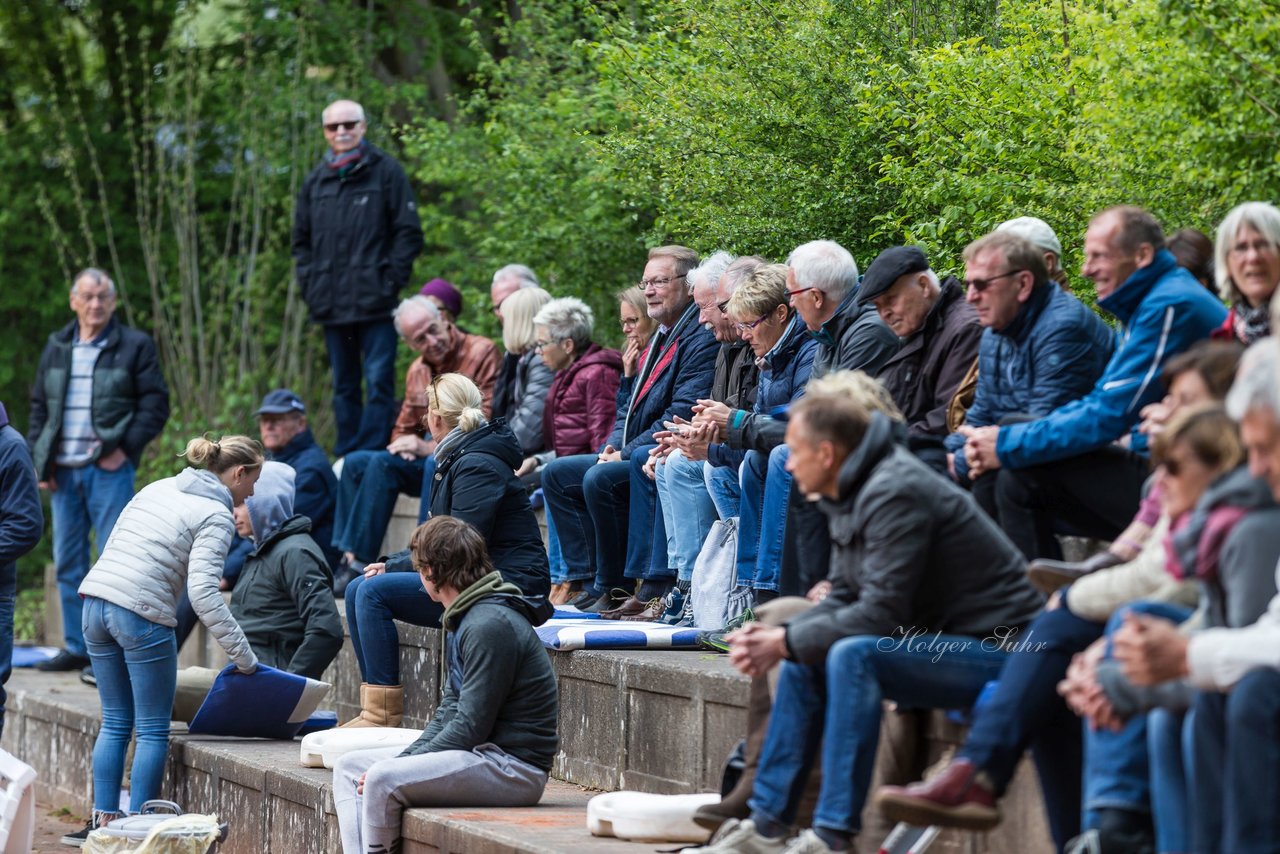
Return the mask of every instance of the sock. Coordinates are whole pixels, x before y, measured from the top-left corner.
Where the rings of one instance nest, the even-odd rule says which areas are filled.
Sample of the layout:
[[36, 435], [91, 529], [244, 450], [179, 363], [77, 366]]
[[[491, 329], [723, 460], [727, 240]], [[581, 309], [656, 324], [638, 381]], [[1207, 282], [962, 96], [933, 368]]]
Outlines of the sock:
[[671, 580], [647, 580], [642, 582], [636, 594], [636, 598], [646, 602], [656, 598], [663, 598], [672, 586]]
[[759, 605], [773, 600], [779, 598], [779, 592], [772, 590], [758, 589], [754, 591], [755, 600]]
[[584, 581], [570, 581], [572, 582], [567, 582], [569, 586], [569, 591], [576, 594], [582, 591], [584, 587]]
[[819, 826], [814, 826], [813, 831], [824, 843], [832, 851], [842, 852], [850, 850], [851, 846], [851, 836], [846, 832], [827, 828]]
[[691, 591], [691, 578], [686, 580], [677, 580], [676, 584], [676, 588], [686, 595]]

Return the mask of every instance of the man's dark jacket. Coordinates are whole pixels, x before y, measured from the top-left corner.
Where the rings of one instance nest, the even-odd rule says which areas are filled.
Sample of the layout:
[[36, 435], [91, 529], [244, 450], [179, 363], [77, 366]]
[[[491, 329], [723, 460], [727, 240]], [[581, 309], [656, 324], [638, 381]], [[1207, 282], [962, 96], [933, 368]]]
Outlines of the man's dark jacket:
[[5, 408], [0, 403], [0, 595], [14, 595], [16, 587], [16, 561], [32, 549], [39, 541], [43, 533], [44, 522], [35, 473], [27, 446], [21, 434], [10, 425]]
[[804, 663], [820, 663], [833, 643], [850, 636], [881, 636], [902, 640], [905, 633], [921, 632], [920, 637], [937, 632], [1000, 640], [1001, 630], [1022, 628], [1042, 609], [1043, 599], [1027, 581], [1024, 556], [980, 509], [970, 494], [940, 477], [905, 448], [903, 426], [875, 412], [862, 441], [840, 467], [837, 499], [821, 499], [818, 506], [827, 516], [832, 548], [829, 577], [834, 587], [825, 600], [787, 624], [786, 641], [791, 658]]
[[759, 381], [759, 372], [752, 349], [741, 340], [721, 345], [716, 357], [710, 399], [724, 403], [733, 409], [753, 409], [756, 389]]
[[389, 318], [410, 275], [414, 260], [423, 248], [423, 237], [413, 192], [402, 168], [390, 155], [363, 141], [363, 156], [343, 175], [323, 161], [308, 175], [297, 197], [292, 241], [298, 284], [315, 322], [324, 325], [351, 324]]
[[[162, 431], [169, 414], [169, 397], [152, 339], [147, 334], [124, 325], [114, 317], [104, 331], [106, 339], [94, 365], [91, 416], [93, 428], [101, 443], [93, 462], [120, 447], [136, 467], [146, 445]], [[79, 333], [77, 320], [73, 320], [60, 330], [50, 335], [40, 359], [31, 398], [31, 414], [27, 437], [38, 477], [42, 481], [52, 475], [72, 361], [72, 344]]]
[[232, 594], [230, 609], [261, 663], [318, 680], [342, 647], [343, 631], [332, 592], [332, 575], [325, 556], [310, 534], [311, 524], [307, 516], [295, 515], [286, 520], [249, 554]]
[[294, 511], [311, 519], [311, 535], [321, 547], [332, 569], [342, 554], [331, 546], [337, 490], [337, 481], [326, 453], [315, 441], [310, 429], [306, 428], [277, 453], [269, 454], [269, 458], [289, 465], [295, 472]]
[[618, 408], [613, 432], [608, 442], [627, 460], [634, 448], [655, 444], [651, 434], [664, 429], [663, 422], [672, 420], [677, 415], [685, 419], [691, 418], [693, 405], [710, 394], [718, 345], [712, 333], [697, 323], [699, 308], [691, 301], [666, 335], [655, 332], [636, 375], [622, 378], [618, 396]]
[[[997, 425], [1010, 415], [1041, 417], [1089, 393], [1111, 357], [1115, 339], [1113, 331], [1090, 308], [1052, 281], [1038, 285], [1012, 321], [1002, 329], [987, 328], [982, 334], [979, 352], [979, 371], [976, 395], [964, 418], [967, 426]], [[948, 451], [953, 452], [956, 477], [964, 483], [968, 476], [967, 458], [960, 451], [966, 438], [955, 432], [944, 440]]]
[[927, 314], [921, 329], [903, 341], [902, 347], [884, 366], [879, 378], [905, 417], [909, 435], [927, 435], [941, 438], [947, 435], [947, 409], [957, 390], [977, 359], [983, 330], [975, 310], [965, 300], [965, 294], [960, 281], [950, 277], [942, 283], [939, 297]]
[[[815, 379], [840, 370], [860, 370], [877, 377], [884, 365], [898, 352], [900, 341], [879, 316], [873, 305], [859, 306], [856, 288], [840, 303], [835, 314], [825, 322], [819, 332], [805, 331], [819, 344], [813, 359], [810, 376]], [[749, 414], [730, 430], [729, 445], [766, 453], [784, 442], [786, 422], [761, 411]]]

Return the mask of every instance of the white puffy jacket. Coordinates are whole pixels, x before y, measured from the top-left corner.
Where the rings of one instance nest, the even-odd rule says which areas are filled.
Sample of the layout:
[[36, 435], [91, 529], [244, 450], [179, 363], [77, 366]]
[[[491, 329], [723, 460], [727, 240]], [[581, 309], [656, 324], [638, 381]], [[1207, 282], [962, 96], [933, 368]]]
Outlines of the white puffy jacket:
[[231, 493], [212, 472], [189, 468], [174, 477], [154, 482], [137, 493], [120, 515], [100, 556], [78, 589], [82, 596], [92, 596], [130, 610], [149, 621], [169, 626], [176, 625], [176, 608], [184, 583], [194, 611], [241, 671], [253, 670], [258, 661], [218, 589], [234, 528]]

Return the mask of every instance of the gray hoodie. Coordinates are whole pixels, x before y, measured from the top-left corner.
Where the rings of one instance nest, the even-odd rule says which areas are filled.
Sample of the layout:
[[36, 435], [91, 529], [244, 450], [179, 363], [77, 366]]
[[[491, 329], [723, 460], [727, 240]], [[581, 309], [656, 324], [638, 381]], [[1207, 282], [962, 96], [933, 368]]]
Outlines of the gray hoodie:
[[248, 511], [255, 544], [262, 545], [293, 513], [295, 490], [295, 470], [285, 463], [266, 461], [253, 493], [245, 502]]
[[176, 605], [184, 586], [195, 612], [240, 670], [251, 671], [258, 662], [244, 635], [228, 609], [218, 586], [234, 529], [231, 494], [216, 475], [206, 470], [187, 468], [174, 477], [156, 481], [137, 493], [120, 515], [98, 561], [87, 574], [79, 589], [81, 596], [93, 596], [132, 611], [148, 621], [174, 627]]

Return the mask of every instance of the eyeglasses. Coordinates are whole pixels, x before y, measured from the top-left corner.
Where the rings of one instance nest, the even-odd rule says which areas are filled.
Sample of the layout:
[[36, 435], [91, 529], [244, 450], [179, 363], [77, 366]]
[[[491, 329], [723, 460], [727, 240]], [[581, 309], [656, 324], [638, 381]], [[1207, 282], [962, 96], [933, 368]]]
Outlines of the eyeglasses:
[[413, 347], [420, 347], [426, 344], [429, 339], [440, 337], [444, 331], [443, 325], [438, 323], [433, 323], [411, 338], [404, 339]]
[[723, 315], [727, 315], [727, 308], [730, 301], [729, 299], [716, 303], [715, 308]]
[[1257, 240], [1250, 242], [1241, 242], [1234, 245], [1228, 250], [1228, 255], [1238, 256], [1242, 256], [1246, 255], [1251, 251], [1259, 255], [1272, 254], [1276, 254], [1280, 247], [1268, 240]]
[[353, 130], [362, 122], [359, 120], [353, 120], [349, 121], [342, 121], [330, 123], [325, 123], [323, 126], [327, 132], [334, 133], [340, 129], [345, 130]]
[[794, 298], [794, 297], [807, 291], [818, 289], [817, 286], [809, 286], [793, 290], [786, 291], [786, 295], [788, 299]]
[[558, 345], [563, 339], [558, 339], [554, 340], [539, 340], [534, 343], [534, 350], [541, 353], [545, 348]]
[[970, 279], [962, 281], [964, 285], [978, 293], [982, 293], [996, 281], [1000, 279], [1006, 278], [1028, 271], [1025, 269], [1017, 269], [985, 279]]
[[643, 290], [647, 290], [651, 287], [657, 290], [663, 290], [670, 286], [674, 281], [685, 278], [684, 274], [678, 276], [647, 279], [641, 280], [637, 285]]
[[734, 325], [739, 333], [753, 332], [757, 327], [771, 316], [773, 312], [767, 312], [753, 322], [749, 323], [735, 323]]

